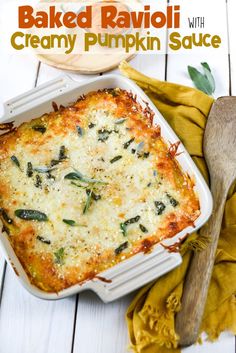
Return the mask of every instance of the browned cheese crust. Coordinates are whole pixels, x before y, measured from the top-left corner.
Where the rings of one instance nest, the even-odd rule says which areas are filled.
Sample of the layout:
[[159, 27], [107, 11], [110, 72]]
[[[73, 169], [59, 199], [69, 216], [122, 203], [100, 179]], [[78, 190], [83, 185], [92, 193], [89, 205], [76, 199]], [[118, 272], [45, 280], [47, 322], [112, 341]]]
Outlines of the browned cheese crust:
[[[148, 106], [144, 110], [131, 93], [119, 89], [108, 89], [103, 91], [93, 92], [79, 98], [77, 102], [68, 107], [61, 107], [55, 111], [23, 124], [13, 131], [0, 137], [0, 214], [3, 226], [14, 249], [31, 282], [40, 289], [49, 292], [57, 292], [76, 284], [93, 278], [102, 271], [107, 269], [137, 253], [148, 250], [155, 244], [166, 238], [172, 237], [188, 226], [193, 225], [200, 213], [199, 200], [194, 191], [194, 183], [181, 169], [176, 159], [177, 144], [170, 147], [162, 138], [160, 128], [152, 126], [153, 114]], [[29, 214], [26, 210], [37, 211]]]

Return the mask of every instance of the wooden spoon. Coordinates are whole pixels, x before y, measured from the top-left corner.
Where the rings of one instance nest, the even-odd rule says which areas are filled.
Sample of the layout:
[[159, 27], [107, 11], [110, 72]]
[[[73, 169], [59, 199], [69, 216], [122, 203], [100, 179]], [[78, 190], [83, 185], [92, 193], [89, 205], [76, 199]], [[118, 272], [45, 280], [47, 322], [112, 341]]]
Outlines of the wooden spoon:
[[180, 345], [187, 346], [196, 342], [198, 336], [206, 302], [208, 290], [213, 269], [214, 262], [226, 199], [230, 187], [236, 178], [236, 97], [222, 97], [215, 102], [210, 113], [205, 131], [204, 142], [204, 153], [209, 170], [211, 181], [211, 187], [214, 203], [212, 215], [208, 222], [201, 230], [201, 235], [210, 236], [211, 242], [205, 250], [194, 254], [185, 281], [182, 299], [182, 310], [177, 314], [176, 321], [176, 330], [180, 337]]

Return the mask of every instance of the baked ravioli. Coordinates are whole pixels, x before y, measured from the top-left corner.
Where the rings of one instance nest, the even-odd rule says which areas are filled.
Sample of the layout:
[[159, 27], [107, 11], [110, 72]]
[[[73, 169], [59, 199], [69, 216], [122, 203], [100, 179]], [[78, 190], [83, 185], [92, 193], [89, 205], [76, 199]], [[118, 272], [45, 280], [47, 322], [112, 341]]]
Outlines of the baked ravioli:
[[199, 200], [194, 191], [194, 185], [189, 176], [182, 171], [176, 159], [178, 143], [171, 146], [163, 140], [159, 126], [153, 126], [153, 113], [148, 106], [143, 108], [131, 93], [117, 88], [93, 92], [79, 98], [77, 102], [67, 107], [59, 107], [53, 102], [54, 111], [41, 117], [25, 123], [0, 136], [0, 215], [4, 230], [32, 284], [47, 292], [56, 292], [98, 276], [100, 272], [140, 252], [150, 250], [153, 245], [166, 238], [172, 237], [188, 226], [194, 224], [200, 213]]

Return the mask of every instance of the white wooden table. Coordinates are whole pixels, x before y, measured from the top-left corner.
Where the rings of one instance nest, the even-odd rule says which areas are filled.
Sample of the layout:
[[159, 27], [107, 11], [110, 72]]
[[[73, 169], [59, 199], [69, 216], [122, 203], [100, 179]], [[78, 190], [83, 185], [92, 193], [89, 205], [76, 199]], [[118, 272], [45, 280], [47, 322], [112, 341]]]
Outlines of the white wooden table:
[[[36, 298], [26, 292], [17, 281], [14, 275], [1, 256], [0, 261], [0, 353], [128, 353], [128, 336], [124, 317], [126, 309], [134, 294], [110, 304], [103, 304], [93, 293], [85, 292], [77, 296], [55, 302], [43, 301]], [[139, 55], [131, 62], [134, 67], [146, 74], [161, 79], [188, 85], [193, 85], [187, 74], [187, 65], [199, 66], [201, 61], [207, 61], [211, 67], [216, 80], [217, 87], [215, 97], [226, 95], [236, 95], [236, 48], [234, 36], [236, 32], [236, 0], [224, 0], [225, 8], [228, 12], [228, 27], [229, 41], [232, 53], [213, 56], [204, 54], [194, 56], [190, 54], [170, 56], [166, 55]], [[62, 72], [38, 62], [32, 55], [11, 55], [0, 48], [0, 116], [2, 111], [2, 102], [62, 74]], [[194, 346], [181, 351], [185, 353], [223, 353], [235, 353], [235, 338], [230, 334], [225, 332], [215, 344], [205, 343], [201, 346]], [[73, 74], [68, 74], [74, 79], [80, 81], [85, 80], [89, 77]], [[0, 0], [0, 11], [3, 4], [5, 0]], [[118, 73], [118, 69], [113, 71]]]

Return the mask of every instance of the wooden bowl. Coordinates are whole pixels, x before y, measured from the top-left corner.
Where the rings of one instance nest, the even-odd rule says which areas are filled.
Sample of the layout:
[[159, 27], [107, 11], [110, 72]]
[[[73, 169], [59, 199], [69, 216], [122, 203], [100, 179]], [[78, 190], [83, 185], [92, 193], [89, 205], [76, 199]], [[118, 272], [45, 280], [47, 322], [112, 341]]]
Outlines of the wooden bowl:
[[79, 55], [73, 54], [69, 55], [63, 54], [49, 54], [47, 55], [37, 54], [38, 59], [44, 63], [59, 69], [67, 70], [73, 72], [84, 74], [95, 74], [104, 72], [115, 68], [119, 65], [122, 60], [129, 60], [135, 56], [135, 54], [125, 54], [119, 53], [121, 54], [97, 54], [99, 55], [91, 54], [77, 54]]

